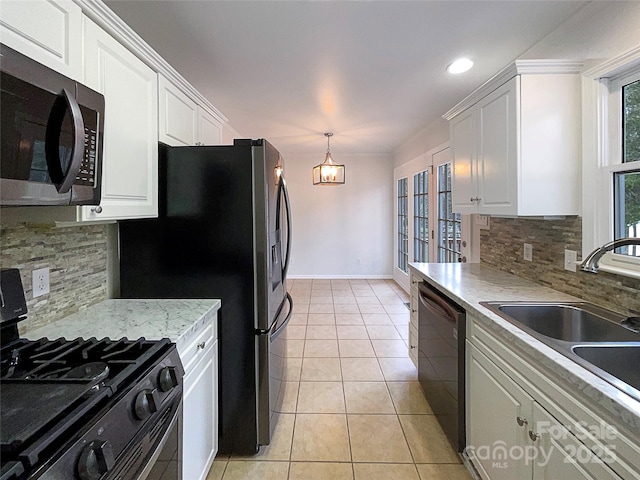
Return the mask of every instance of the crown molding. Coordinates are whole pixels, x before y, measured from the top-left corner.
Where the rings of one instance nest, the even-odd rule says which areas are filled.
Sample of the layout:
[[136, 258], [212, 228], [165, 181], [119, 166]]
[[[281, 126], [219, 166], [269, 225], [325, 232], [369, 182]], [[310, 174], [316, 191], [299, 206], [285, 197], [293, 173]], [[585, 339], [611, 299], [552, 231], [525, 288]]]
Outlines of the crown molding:
[[443, 118], [449, 121], [454, 117], [467, 109], [496, 89], [517, 75], [550, 74], [579, 74], [583, 66], [582, 62], [560, 59], [546, 59], [536, 60], [517, 60], [504, 68], [475, 90], [443, 115]]
[[152, 69], [161, 74], [186, 93], [210, 114], [214, 116], [221, 123], [228, 123], [228, 119], [199, 92], [176, 70], [105, 4], [100, 0], [72, 0], [82, 8], [83, 13], [130, 50]]

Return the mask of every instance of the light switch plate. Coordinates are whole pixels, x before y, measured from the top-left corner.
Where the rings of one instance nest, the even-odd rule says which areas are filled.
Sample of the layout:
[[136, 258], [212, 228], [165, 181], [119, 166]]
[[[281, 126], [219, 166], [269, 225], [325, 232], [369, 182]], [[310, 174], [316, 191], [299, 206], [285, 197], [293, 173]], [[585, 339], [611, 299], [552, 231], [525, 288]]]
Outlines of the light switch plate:
[[524, 243], [524, 251], [523, 256], [525, 261], [529, 261], [532, 262], [533, 258], [533, 248], [532, 244]]
[[565, 250], [564, 263], [564, 269], [569, 271], [576, 272], [577, 256], [577, 252], [575, 251], [569, 250]]

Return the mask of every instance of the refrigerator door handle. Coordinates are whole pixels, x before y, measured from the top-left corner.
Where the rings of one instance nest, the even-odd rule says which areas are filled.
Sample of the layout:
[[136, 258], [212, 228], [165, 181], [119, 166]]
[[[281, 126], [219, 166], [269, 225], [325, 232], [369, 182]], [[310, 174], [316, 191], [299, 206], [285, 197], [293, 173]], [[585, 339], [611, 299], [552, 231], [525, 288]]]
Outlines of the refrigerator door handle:
[[[286, 277], [288, 270], [290, 260], [291, 248], [291, 213], [289, 197], [288, 192], [285, 181], [283, 176], [281, 174], [279, 183], [280, 189], [284, 197], [285, 205], [285, 211], [287, 223], [287, 235], [286, 250], [285, 259], [283, 263], [283, 278], [287, 278]], [[279, 214], [278, 219], [279, 221]]]
[[272, 334], [272, 338], [274, 338], [278, 336], [283, 329], [287, 326], [292, 315], [293, 307], [293, 301], [291, 295], [287, 292], [286, 297], [286, 298], [289, 304], [289, 311], [286, 316], [282, 323], [278, 326], [277, 327]]

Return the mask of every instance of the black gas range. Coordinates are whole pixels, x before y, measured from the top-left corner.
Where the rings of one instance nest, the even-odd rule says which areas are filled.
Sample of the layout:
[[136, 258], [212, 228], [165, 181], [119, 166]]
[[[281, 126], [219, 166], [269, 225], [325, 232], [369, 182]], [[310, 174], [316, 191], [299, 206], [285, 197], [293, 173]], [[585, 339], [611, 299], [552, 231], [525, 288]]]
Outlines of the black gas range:
[[[3, 310], [0, 382], [0, 409], [1, 465], [0, 480], [53, 479], [101, 480], [112, 479], [181, 479], [182, 366], [174, 344], [167, 339], [156, 341], [142, 339], [49, 339], [27, 340], [18, 336], [16, 323], [23, 318], [6, 319]], [[4, 307], [9, 279], [16, 281], [2, 271], [2, 298]]]

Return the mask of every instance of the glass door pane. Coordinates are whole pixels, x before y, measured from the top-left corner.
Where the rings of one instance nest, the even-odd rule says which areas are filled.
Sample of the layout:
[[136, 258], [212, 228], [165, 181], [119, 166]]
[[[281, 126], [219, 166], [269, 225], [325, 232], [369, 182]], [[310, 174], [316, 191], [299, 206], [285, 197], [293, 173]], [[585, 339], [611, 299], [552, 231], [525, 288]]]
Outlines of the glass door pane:
[[397, 205], [398, 235], [398, 254], [397, 265], [399, 269], [408, 274], [408, 178], [398, 179]]
[[438, 203], [438, 220], [437, 258], [438, 262], [446, 263], [457, 262], [461, 262], [461, 244], [462, 240], [461, 221], [461, 215], [452, 212], [451, 175], [451, 162], [438, 165], [437, 170], [437, 179], [438, 189], [437, 193]]
[[424, 171], [414, 175], [414, 190], [413, 194], [414, 198], [414, 261], [419, 262], [429, 262], [429, 182], [430, 180], [428, 171]]

